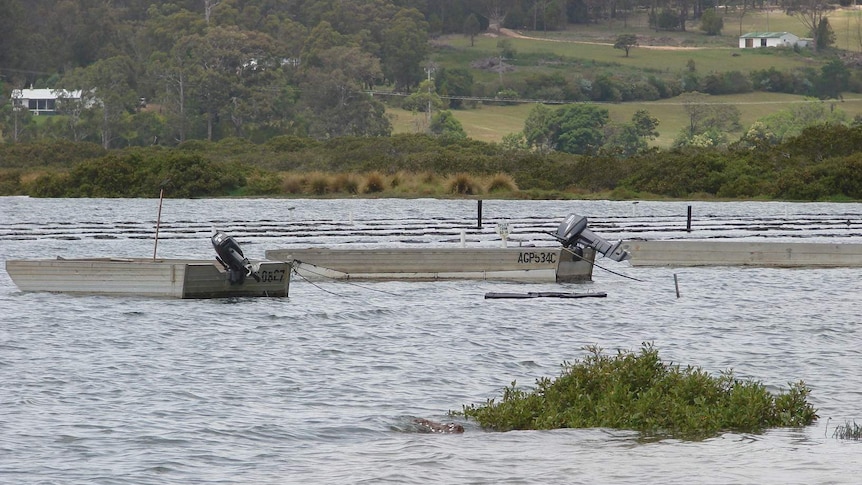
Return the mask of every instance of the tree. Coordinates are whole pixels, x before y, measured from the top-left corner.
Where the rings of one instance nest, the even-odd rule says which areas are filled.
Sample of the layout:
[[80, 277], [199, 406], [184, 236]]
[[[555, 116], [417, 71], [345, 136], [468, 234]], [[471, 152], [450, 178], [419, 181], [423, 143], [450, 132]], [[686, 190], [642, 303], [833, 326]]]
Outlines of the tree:
[[645, 150], [648, 146], [645, 140], [639, 136], [637, 129], [633, 123], [625, 123], [605, 126], [605, 143], [603, 150], [616, 154], [623, 157], [628, 157], [636, 154], [641, 151]]
[[471, 44], [473, 48], [476, 35], [480, 32], [480, 24], [478, 19], [475, 14], [471, 13], [467, 18], [464, 23], [463, 30], [465, 35], [469, 37]]
[[[465, 97], [471, 95], [474, 81], [471, 72], [464, 68], [454, 68], [448, 69], [444, 67], [439, 67], [434, 79], [437, 91], [442, 96]], [[463, 99], [449, 99], [449, 104], [450, 108], [455, 109], [462, 107]]]
[[712, 146], [726, 143], [726, 132], [736, 131], [740, 129], [740, 119], [741, 115], [739, 109], [734, 105], [711, 102], [709, 95], [696, 92], [691, 92], [680, 95], [683, 104], [683, 108], [689, 119], [689, 126], [682, 129], [679, 136], [675, 142], [675, 146], [684, 146], [694, 144], [701, 146]]
[[634, 34], [620, 34], [617, 38], [615, 43], [613, 47], [616, 49], [621, 49], [625, 51], [625, 57], [629, 57], [629, 53], [630, 49], [638, 45], [637, 36]]
[[480, 0], [485, 17], [488, 19], [490, 28], [497, 30], [503, 25], [506, 15], [513, 5], [513, 0]]
[[568, 153], [581, 154], [588, 154], [596, 152], [604, 143], [604, 137], [603, 128], [609, 120], [609, 110], [593, 105], [579, 104], [561, 107], [554, 111], [551, 117], [551, 125], [554, 129], [554, 145], [557, 150]]
[[843, 125], [847, 123], [847, 114], [841, 109], [827, 109], [826, 103], [809, 99], [809, 102], [797, 104], [789, 108], [781, 110], [758, 119], [749, 131], [756, 127], [762, 127], [761, 131], [768, 132], [770, 136], [776, 143], [785, 141], [791, 138], [798, 136], [808, 127], [823, 124]]
[[834, 59], [821, 67], [821, 74], [819, 78], [819, 92], [821, 97], [826, 98], [842, 99], [842, 93], [848, 89], [850, 75], [850, 71], [841, 59]]
[[715, 8], [710, 8], [704, 12], [701, 18], [701, 30], [710, 36], [715, 36], [720, 35], [723, 28], [723, 17], [717, 13]]
[[428, 25], [421, 13], [414, 9], [402, 9], [397, 13], [384, 33], [382, 66], [385, 76], [394, 83], [396, 91], [405, 91], [414, 86], [423, 78], [422, 64], [428, 54]]
[[817, 44], [817, 35], [821, 28], [821, 24], [826, 18], [826, 14], [834, 8], [833, 4], [828, 0], [783, 0], [782, 5], [787, 15], [795, 16], [808, 30], [809, 34], [815, 38], [814, 48], [819, 51], [822, 47]]
[[451, 112], [447, 110], [439, 111], [432, 117], [430, 125], [430, 132], [443, 138], [454, 139], [466, 139], [467, 136], [460, 122], [453, 116]]
[[659, 135], [656, 129], [659, 124], [659, 120], [651, 115], [647, 110], [641, 109], [643, 110], [637, 110], [633, 115], [631, 121], [637, 135], [642, 138], [651, 140], [656, 138]]
[[365, 92], [361, 80], [382, 76], [379, 61], [368, 53], [361, 52], [358, 47], [338, 46], [319, 52], [319, 65], [306, 67], [302, 74], [302, 81], [300, 85], [300, 107], [308, 127], [308, 134], [319, 139], [327, 139], [340, 136], [388, 136], [391, 132], [391, 124], [385, 113], [383, 104]]
[[444, 107], [444, 102], [436, 92], [435, 86], [433, 80], [426, 80], [421, 82], [417, 90], [406, 98], [402, 104], [402, 109], [418, 112], [430, 113], [439, 110]]
[[822, 51], [832, 46], [835, 42], [835, 34], [829, 23], [828, 18], [824, 18], [819, 23], [815, 32], [814, 38], [815, 46], [818, 51]]
[[138, 97], [131, 86], [131, 79], [133, 70], [131, 59], [125, 56], [119, 56], [95, 62], [87, 67], [74, 70], [65, 77], [63, 84], [68, 90], [80, 90], [84, 116], [90, 118], [98, 128], [103, 148], [110, 148], [113, 139], [119, 135], [117, 128], [125, 113], [131, 113], [138, 104]]
[[551, 124], [552, 110], [545, 105], [541, 104], [536, 104], [532, 109], [526, 118], [523, 133], [527, 146], [536, 149], [542, 153], [546, 153], [552, 149], [552, 138], [554, 134]]

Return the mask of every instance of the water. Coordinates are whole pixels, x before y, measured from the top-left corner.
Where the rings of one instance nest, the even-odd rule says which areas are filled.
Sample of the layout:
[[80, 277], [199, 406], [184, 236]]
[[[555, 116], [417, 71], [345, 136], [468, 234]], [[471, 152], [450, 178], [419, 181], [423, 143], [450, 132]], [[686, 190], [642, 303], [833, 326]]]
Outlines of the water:
[[[0, 275], [0, 484], [412, 483], [668, 483], [777, 484], [858, 483], [860, 443], [831, 437], [836, 425], [862, 418], [862, 375], [859, 371], [859, 269], [639, 268], [600, 259], [599, 263], [624, 277], [597, 269], [591, 285], [525, 285], [485, 282], [392, 282], [311, 284], [294, 277], [289, 298], [184, 301], [20, 293], [3, 270]], [[476, 228], [476, 201], [394, 200], [166, 200], [163, 208], [157, 253], [163, 257], [214, 257], [208, 238], [214, 226], [236, 237], [249, 257], [260, 258], [266, 249], [294, 245], [459, 245], [498, 245], [496, 223], [509, 221], [510, 244], [554, 245], [548, 235], [569, 211], [589, 216], [593, 230], [606, 237], [707, 237], [862, 242], [862, 204], [484, 201], [482, 230]], [[762, 434], [724, 434], [698, 443], [672, 439], [643, 443], [634, 432], [604, 429], [487, 432], [466, 421], [464, 435], [421, 434], [411, 422], [416, 417], [449, 422], [448, 411], [495, 397], [513, 381], [529, 387], [538, 377], [559, 375], [560, 363], [584, 357], [583, 345], [636, 351], [643, 342], [654, 342], [664, 360], [700, 366], [712, 373], [732, 368], [739, 377], [757, 379], [775, 392], [802, 378], [812, 389], [811, 400], [822, 419], [803, 429], [774, 429]], [[2, 258], [100, 256], [151, 256], [158, 203], [154, 200], [51, 200], [0, 198], [0, 254]], [[486, 292], [562, 291], [607, 291], [607, 299], [483, 300]], [[693, 205], [693, 232], [685, 232], [687, 205]], [[678, 276], [681, 298], [676, 298], [673, 275]]]

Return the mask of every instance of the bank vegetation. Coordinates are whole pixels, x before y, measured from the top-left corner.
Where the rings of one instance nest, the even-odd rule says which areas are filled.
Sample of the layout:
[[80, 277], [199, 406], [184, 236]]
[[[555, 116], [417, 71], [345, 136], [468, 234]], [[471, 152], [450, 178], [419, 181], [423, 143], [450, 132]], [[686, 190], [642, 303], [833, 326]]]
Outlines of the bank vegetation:
[[61, 140], [0, 145], [0, 195], [27, 195], [37, 197], [154, 197], [163, 186], [168, 197], [264, 196], [269, 197], [449, 197], [538, 198], [700, 198], [826, 201], [862, 200], [862, 126], [817, 125], [777, 144], [755, 138], [723, 148], [688, 146], [665, 150], [651, 149], [626, 158], [610, 152], [575, 154], [506, 147], [501, 144], [406, 133], [387, 137], [343, 137], [321, 142], [304, 137], [280, 136], [259, 144], [235, 137], [215, 142], [193, 140], [176, 147], [135, 147], [107, 150], [96, 144]]

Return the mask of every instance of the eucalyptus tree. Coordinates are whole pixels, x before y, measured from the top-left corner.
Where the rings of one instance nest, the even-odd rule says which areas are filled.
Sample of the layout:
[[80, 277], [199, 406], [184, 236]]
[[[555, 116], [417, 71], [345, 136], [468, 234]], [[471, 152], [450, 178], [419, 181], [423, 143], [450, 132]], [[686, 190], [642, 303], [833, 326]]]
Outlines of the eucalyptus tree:
[[308, 128], [308, 134], [319, 139], [327, 139], [340, 136], [383, 136], [391, 134], [391, 124], [386, 116], [383, 104], [364, 91], [363, 83], [382, 77], [382, 73], [379, 60], [354, 45], [343, 45], [317, 51], [314, 63], [302, 64], [299, 104], [304, 117], [302, 121]]
[[557, 108], [551, 115], [550, 122], [553, 131], [552, 140], [555, 147], [558, 151], [577, 154], [589, 154], [594, 153], [605, 143], [603, 128], [609, 121], [609, 113], [607, 109], [590, 104], [576, 104]]
[[212, 27], [203, 35], [194, 35], [181, 39], [174, 60], [183, 63], [176, 73], [184, 77], [181, 100], [183, 104], [189, 95], [193, 98], [198, 111], [204, 118], [206, 125], [206, 139], [213, 140], [215, 126], [223, 115], [229, 116], [235, 131], [240, 128], [249, 114], [250, 104], [260, 100], [259, 91], [269, 89], [264, 80], [271, 77], [280, 64], [281, 57], [274, 51], [272, 39], [267, 35], [254, 32], [242, 31], [234, 27]]
[[543, 104], [536, 104], [529, 113], [525, 121], [523, 133], [527, 146], [537, 150], [542, 153], [548, 153], [553, 147], [553, 141], [554, 131], [551, 122], [552, 110], [547, 106]]
[[816, 37], [822, 28], [821, 23], [825, 21], [828, 23], [827, 16], [829, 12], [835, 8], [834, 4], [828, 0], [782, 0], [781, 5], [787, 14], [796, 17], [808, 31], [808, 35], [815, 37], [815, 49], [818, 50], [826, 46], [816, 44]]
[[392, 19], [384, 33], [382, 65], [383, 72], [387, 79], [393, 83], [396, 91], [406, 91], [417, 84], [424, 76], [422, 65], [429, 52], [428, 39], [428, 24], [421, 13], [414, 9], [401, 9]]
[[481, 27], [478, 19], [475, 14], [471, 14], [467, 18], [464, 23], [463, 28], [464, 35], [470, 38], [470, 44], [472, 48], [475, 44], [475, 38], [480, 31]]
[[[111, 147], [112, 142], [118, 135], [118, 127], [126, 114], [134, 111], [138, 104], [138, 97], [132, 86], [133, 65], [130, 58], [126, 56], [116, 56], [93, 63], [86, 67], [75, 69], [63, 78], [61, 86], [68, 91], [81, 91], [80, 105], [73, 109], [77, 110], [83, 108], [84, 119], [88, 119], [98, 131], [102, 147], [106, 149]], [[59, 102], [61, 107], [72, 100], [61, 100]]]

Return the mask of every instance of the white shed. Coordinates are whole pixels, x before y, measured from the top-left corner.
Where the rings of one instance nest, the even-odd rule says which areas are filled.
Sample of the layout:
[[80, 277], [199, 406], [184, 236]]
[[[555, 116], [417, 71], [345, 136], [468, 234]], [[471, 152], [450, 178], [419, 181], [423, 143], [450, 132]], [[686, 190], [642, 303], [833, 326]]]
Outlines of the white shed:
[[55, 114], [58, 100], [66, 99], [79, 100], [82, 94], [81, 90], [73, 91], [46, 89], [16, 89], [12, 91], [11, 98], [14, 105], [25, 107], [31, 111], [34, 115], [47, 114]]
[[794, 34], [787, 32], [750, 32], [739, 37], [739, 48], [777, 47], [792, 47], [795, 45], [802, 47], [806, 47], [807, 41], [801, 39]]

